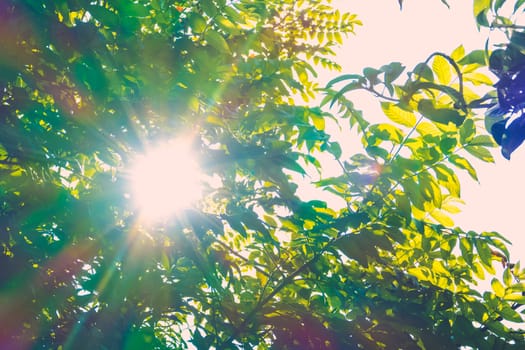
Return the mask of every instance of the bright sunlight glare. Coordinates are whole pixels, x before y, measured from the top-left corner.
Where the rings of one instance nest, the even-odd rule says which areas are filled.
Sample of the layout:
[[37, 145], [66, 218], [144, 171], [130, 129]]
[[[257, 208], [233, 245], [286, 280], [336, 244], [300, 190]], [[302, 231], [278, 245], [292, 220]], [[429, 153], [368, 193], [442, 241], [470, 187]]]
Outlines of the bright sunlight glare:
[[201, 174], [196, 157], [190, 146], [190, 140], [184, 139], [177, 139], [159, 145], [136, 158], [130, 174], [131, 178], [131, 196], [142, 220], [149, 221], [157, 221], [167, 219], [183, 209], [190, 207], [202, 195], [201, 180]]

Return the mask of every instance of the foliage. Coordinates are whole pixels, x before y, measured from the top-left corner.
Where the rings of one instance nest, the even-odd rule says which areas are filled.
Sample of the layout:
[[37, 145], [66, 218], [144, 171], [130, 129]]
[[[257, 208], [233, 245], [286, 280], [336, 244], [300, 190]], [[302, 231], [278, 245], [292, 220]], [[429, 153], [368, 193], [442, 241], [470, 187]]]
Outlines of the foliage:
[[[513, 323], [523, 323], [524, 270], [510, 259], [506, 239], [497, 232], [478, 233], [455, 227], [449, 213], [457, 212], [461, 186], [455, 171], [462, 170], [477, 179], [471, 156], [487, 162], [494, 161], [489, 149], [495, 145], [490, 135], [481, 132], [483, 119], [472, 112], [486, 101], [475, 92], [479, 85], [492, 86], [492, 80], [484, 73], [490, 53], [457, 49], [450, 55], [435, 53], [404, 76], [405, 67], [397, 62], [334, 79], [324, 90], [322, 106], [299, 105], [293, 99], [299, 96], [306, 102], [317, 96], [316, 71], [321, 67], [337, 69], [332, 49], [360, 23], [354, 14], [342, 14], [323, 1], [257, 0], [153, 1], [41, 1], [3, 0], [0, 6], [0, 112], [3, 127], [0, 136], [0, 241], [2, 245], [0, 280], [0, 341], [5, 347], [71, 349], [90, 347], [114, 349], [243, 348], [307, 349], [416, 348], [524, 348], [524, 332]], [[133, 157], [151, 144], [181, 134], [191, 134], [203, 169], [220, 180], [220, 186], [208, 186], [201, 203], [161, 225], [145, 225], [128, 200], [128, 169]], [[343, 199], [347, 205], [340, 210], [321, 200], [304, 201], [297, 195], [295, 179], [313, 169], [322, 173], [318, 152], [333, 154], [341, 166], [340, 176], [319, 179], [316, 185]], [[325, 119], [348, 120], [362, 135], [363, 151], [343, 160], [341, 147], [325, 131]], [[361, 88], [379, 96], [387, 121], [373, 124], [354, 108], [348, 93]], [[493, 276], [490, 291], [480, 292], [475, 284], [487, 274], [495, 275], [494, 260], [505, 267], [501, 280]]]
[[[522, 114], [525, 99], [523, 95], [524, 82], [523, 73], [525, 66], [525, 57], [523, 53], [525, 46], [525, 27], [516, 24], [516, 16], [524, 10], [523, 1], [517, 1], [508, 9], [509, 4], [504, 1], [475, 1], [474, 12], [478, 25], [503, 30], [509, 42], [501, 46], [490, 54], [489, 63], [490, 70], [498, 77], [499, 81], [494, 85], [497, 89], [497, 95], [487, 95], [484, 100], [493, 107], [487, 113], [485, 124], [487, 129], [501, 147], [502, 155], [509, 160], [512, 152], [520, 146], [525, 139], [525, 118]], [[506, 17], [502, 12], [511, 12]]]

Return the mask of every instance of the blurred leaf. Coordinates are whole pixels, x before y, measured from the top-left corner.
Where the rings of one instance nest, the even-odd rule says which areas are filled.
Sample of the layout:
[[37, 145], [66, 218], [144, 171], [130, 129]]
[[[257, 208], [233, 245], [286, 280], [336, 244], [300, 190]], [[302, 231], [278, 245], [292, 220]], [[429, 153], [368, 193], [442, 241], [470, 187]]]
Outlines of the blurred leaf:
[[227, 52], [231, 52], [230, 48], [227, 42], [222, 35], [217, 32], [213, 30], [207, 30], [205, 34], [205, 38], [208, 43], [213, 47], [219, 51], [227, 53]]
[[204, 32], [207, 28], [206, 21], [200, 14], [196, 13], [190, 13], [188, 17], [190, 25], [191, 25], [192, 31], [199, 34]]

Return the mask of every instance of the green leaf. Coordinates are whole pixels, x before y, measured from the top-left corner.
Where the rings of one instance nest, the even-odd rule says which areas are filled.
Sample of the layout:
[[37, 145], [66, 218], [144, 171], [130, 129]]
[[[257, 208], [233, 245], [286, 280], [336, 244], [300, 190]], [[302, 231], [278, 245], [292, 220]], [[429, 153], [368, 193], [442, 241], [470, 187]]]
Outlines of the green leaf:
[[364, 266], [368, 266], [368, 260], [366, 251], [370, 245], [364, 246], [361, 237], [360, 239], [358, 235], [348, 234], [338, 239], [335, 243], [333, 247], [340, 249], [343, 254], [349, 258], [357, 261]]
[[407, 224], [409, 224], [411, 220], [412, 216], [412, 212], [411, 208], [410, 201], [407, 195], [403, 193], [400, 193], [395, 196], [397, 206], [403, 214], [403, 216]]
[[373, 85], [379, 84], [381, 82], [379, 78], [378, 78], [382, 71], [374, 68], [368, 67], [367, 67], [363, 69], [363, 74], [366, 79]]
[[513, 277], [511, 271], [509, 267], [506, 267], [503, 273], [503, 280], [505, 284], [506, 287], [510, 287], [513, 283]]
[[476, 171], [467, 159], [455, 154], [451, 154], [448, 158], [450, 162], [459, 168], [466, 170], [467, 170], [468, 174], [475, 180], [478, 181], [477, 173]]
[[206, 21], [200, 14], [196, 13], [190, 13], [188, 17], [188, 21], [191, 26], [192, 31], [198, 34], [203, 33], [206, 29], [207, 25]]
[[506, 1], [507, 0], [495, 0], [493, 4], [493, 10], [496, 12], [501, 8]]
[[242, 13], [237, 12], [234, 7], [230, 6], [226, 6], [222, 9], [229, 19], [234, 23], [241, 24], [245, 24], [246, 22], [245, 17], [240, 14]]
[[119, 24], [119, 18], [117, 14], [102, 6], [94, 5], [90, 5], [88, 8], [89, 13], [95, 18], [104, 26], [114, 27]]
[[475, 239], [474, 241], [476, 248], [477, 251], [480, 257], [481, 261], [485, 267], [492, 267], [492, 253], [489, 247], [486, 242], [480, 239]]
[[397, 127], [390, 124], [382, 123], [380, 124], [376, 124], [369, 127], [369, 130], [374, 136], [383, 140], [391, 141], [398, 144], [402, 142], [404, 136], [402, 131]]
[[485, 278], [485, 273], [482, 265], [477, 261], [471, 264], [472, 270], [476, 276], [478, 278], [482, 280], [486, 279]]
[[460, 92], [453, 88], [445, 85], [437, 84], [430, 82], [418, 82], [415, 86], [416, 89], [437, 90], [444, 93], [449, 95], [456, 103], [463, 103], [463, 97]]
[[340, 144], [337, 142], [330, 142], [329, 151], [336, 159], [338, 159], [340, 158], [342, 154], [342, 150]]
[[447, 155], [453, 152], [455, 149], [457, 145], [457, 139], [455, 138], [451, 138], [445, 137], [440, 141], [439, 146], [443, 154]]
[[423, 99], [418, 102], [418, 111], [427, 118], [437, 123], [445, 124], [452, 123], [459, 127], [464, 121], [466, 117], [455, 109], [439, 108], [435, 108], [432, 100]]
[[410, 178], [406, 178], [400, 183], [403, 187], [404, 191], [408, 196], [415, 207], [424, 210], [424, 204], [423, 206], [424, 201], [418, 184]]
[[514, 6], [514, 8], [513, 12], [516, 13], [520, 7], [524, 4], [525, 4], [525, 0], [517, 0]]
[[241, 32], [240, 31], [234, 23], [227, 18], [223, 16], [216, 16], [215, 19], [223, 31], [224, 30], [226, 33], [231, 34], [238, 34]]
[[506, 320], [513, 322], [522, 323], [523, 319], [519, 313], [508, 306], [507, 306], [497, 312]]
[[389, 152], [383, 148], [376, 146], [367, 146], [365, 150], [366, 150], [367, 154], [374, 158], [378, 158], [377, 157], [381, 158], [387, 161], [390, 155], [390, 152]]
[[525, 282], [520, 282], [512, 285], [508, 288], [507, 289], [508, 292], [514, 293], [518, 293], [525, 292]]
[[306, 175], [306, 171], [293, 159], [285, 156], [285, 157], [280, 158], [280, 160], [279, 164], [283, 167], [298, 173], [302, 175]]
[[207, 15], [212, 18], [213, 18], [219, 13], [219, 9], [216, 6], [212, 0], [200, 0], [199, 3], [202, 8]]
[[465, 121], [459, 130], [460, 134], [460, 142], [463, 146], [464, 145], [470, 142], [474, 137], [476, 133], [476, 127], [473, 120], [469, 118], [469, 119], [465, 120]]
[[442, 198], [441, 189], [432, 175], [427, 171], [421, 171], [417, 177], [419, 182], [420, 190], [422, 194], [428, 201], [432, 201], [437, 208], [441, 208]]
[[220, 51], [224, 53], [229, 53], [231, 52], [230, 48], [228, 44], [222, 35], [217, 32], [213, 30], [208, 30], [205, 34], [205, 38], [209, 45]]
[[170, 260], [166, 252], [163, 252], [161, 256], [161, 263], [163, 268], [167, 271], [168, 271], [171, 269], [171, 265]]
[[473, 260], [472, 261], [473, 255], [473, 246], [471, 240], [465, 237], [461, 237], [463, 238], [460, 238], [460, 248], [462, 257], [466, 260], [468, 264], [472, 266]]
[[519, 294], [509, 294], [505, 295], [504, 300], [513, 302], [521, 304], [525, 304], [525, 295], [522, 295], [521, 293]]
[[340, 90], [335, 94], [333, 95], [332, 100], [330, 104], [330, 108], [332, 107], [339, 98], [347, 92], [363, 88], [362, 84], [360, 81], [356, 81], [346, 85]]
[[458, 61], [458, 64], [463, 65], [476, 64], [483, 65], [483, 66], [487, 65], [487, 58], [485, 50], [474, 50], [468, 54]]
[[391, 64], [385, 65], [380, 68], [381, 71], [385, 72], [384, 82], [387, 84], [391, 83], [401, 75], [405, 68], [401, 63], [397, 62], [392, 62]]
[[328, 82], [326, 87], [327, 89], [338, 83], [342, 81], [348, 80], [352, 80], [361, 81], [363, 77], [357, 74], [344, 74], [346, 75], [342, 75], [333, 79]]
[[432, 70], [427, 64], [423, 63], [418, 63], [415, 67], [413, 71], [414, 74], [416, 74], [423, 79], [433, 83], [434, 80], [434, 74]]
[[488, 149], [484, 147], [480, 146], [472, 146], [468, 145], [470, 146], [465, 146], [464, 149], [469, 153], [477, 158], [486, 162], [493, 163], [494, 163], [494, 159], [492, 155]]
[[459, 180], [453, 170], [449, 168], [443, 164], [437, 164], [432, 168], [436, 174], [437, 179], [439, 184], [446, 188], [450, 193], [452, 195], [459, 198], [460, 196], [460, 184]]
[[489, 24], [487, 16], [488, 10], [482, 10], [476, 17], [476, 21], [479, 27], [480, 26], [488, 27], [491, 25]]
[[402, 170], [401, 175], [402, 176], [406, 174], [411, 176], [411, 173], [415, 173], [420, 171], [423, 167], [423, 163], [421, 160], [415, 159], [411, 159], [405, 158], [401, 156], [397, 156], [395, 159], [393, 164], [397, 165]]
[[497, 145], [494, 141], [492, 137], [488, 135], [478, 135], [473, 138], [473, 139], [469, 141], [469, 144], [475, 146], [481, 146], [494, 147]]
[[397, 105], [391, 102], [381, 102], [381, 107], [385, 115], [391, 120], [396, 123], [409, 127], [414, 127], [416, 123], [416, 117], [413, 112], [409, 112], [401, 108]]

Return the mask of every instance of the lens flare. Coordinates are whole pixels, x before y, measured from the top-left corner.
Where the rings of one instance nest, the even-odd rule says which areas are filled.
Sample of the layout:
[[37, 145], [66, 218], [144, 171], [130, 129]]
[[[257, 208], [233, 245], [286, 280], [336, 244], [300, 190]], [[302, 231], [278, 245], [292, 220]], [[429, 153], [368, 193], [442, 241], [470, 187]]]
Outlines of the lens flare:
[[144, 154], [137, 157], [131, 171], [131, 196], [142, 220], [157, 221], [169, 218], [184, 209], [191, 207], [201, 196], [202, 192], [201, 179], [202, 175], [197, 160], [197, 155], [191, 150], [190, 140], [181, 139], [167, 142], [149, 150]]

